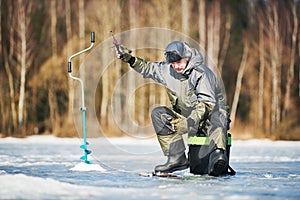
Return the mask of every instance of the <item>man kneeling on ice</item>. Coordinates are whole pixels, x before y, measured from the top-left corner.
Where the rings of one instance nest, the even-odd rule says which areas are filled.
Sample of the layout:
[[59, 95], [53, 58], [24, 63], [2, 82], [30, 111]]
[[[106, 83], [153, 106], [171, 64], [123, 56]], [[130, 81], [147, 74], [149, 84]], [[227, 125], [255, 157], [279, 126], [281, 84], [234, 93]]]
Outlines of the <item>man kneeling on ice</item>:
[[174, 41], [167, 45], [164, 55], [167, 62], [150, 62], [140, 58], [132, 56], [122, 45], [116, 46], [116, 53], [118, 58], [127, 63], [137, 72], [143, 75], [144, 78], [150, 78], [166, 87], [167, 91], [172, 107], [161, 106], [154, 108], [151, 114], [152, 122], [164, 155], [168, 157], [166, 164], [155, 166], [155, 172], [168, 173], [189, 168], [189, 162], [185, 154], [185, 146], [182, 135], [188, 133], [188, 137], [196, 136], [200, 133], [209, 137], [209, 141], [213, 146], [209, 153], [208, 174], [214, 176], [218, 176], [227, 171], [228, 165], [228, 159], [226, 155], [226, 143], [228, 119], [228, 107], [214, 74], [208, 67], [203, 64], [203, 58], [200, 52], [181, 41]]

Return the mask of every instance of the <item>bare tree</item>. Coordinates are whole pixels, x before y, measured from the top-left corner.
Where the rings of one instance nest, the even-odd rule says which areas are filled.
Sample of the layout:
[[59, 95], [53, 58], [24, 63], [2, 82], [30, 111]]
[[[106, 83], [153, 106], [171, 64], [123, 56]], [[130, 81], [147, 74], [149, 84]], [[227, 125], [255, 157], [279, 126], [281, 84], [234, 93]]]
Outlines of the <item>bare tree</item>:
[[[129, 28], [135, 28], [137, 24], [137, 20], [139, 7], [139, 4], [137, 0], [130, 0], [129, 3]], [[133, 96], [130, 96], [130, 106], [127, 111], [127, 114], [128, 112], [129, 116], [132, 116], [132, 120], [136, 119], [135, 118], [136, 110], [135, 104], [136, 100], [135, 95], [131, 95]], [[134, 91], [135, 83], [135, 77], [133, 73], [129, 73], [128, 80], [128, 89], [127, 95], [129, 95], [131, 91]], [[134, 46], [134, 43], [137, 37], [134, 31], [130, 33], [130, 46]], [[131, 123], [133, 122], [129, 120], [131, 119], [126, 119], [130, 121], [125, 122], [127, 123]], [[141, 111], [141, 110], [142, 109], [138, 110]]]
[[221, 28], [220, 1], [212, 1], [209, 9], [209, 13], [207, 19], [207, 50], [209, 58], [211, 58], [216, 66], [218, 67], [219, 56], [220, 48], [220, 32]]
[[[66, 33], [68, 41], [67, 44], [67, 54], [69, 57], [72, 53], [73, 46], [72, 41], [72, 35], [71, 16], [71, 11], [70, 0], [65, 0], [65, 11], [66, 29]], [[74, 82], [73, 80], [69, 78], [68, 81], [68, 99], [69, 97], [68, 105], [68, 109], [67, 120], [68, 124], [71, 124], [72, 120], [72, 103], [74, 96]]]
[[[199, 1], [199, 31], [199, 38], [200, 44], [203, 49], [206, 49], [206, 32], [207, 28], [206, 23], [206, 1]], [[206, 54], [204, 51], [205, 55], [205, 59], [206, 58]]]
[[22, 0], [18, 0], [18, 18], [19, 28], [17, 31], [18, 36], [20, 40], [20, 47], [19, 45], [20, 54], [17, 56], [20, 63], [20, 82], [19, 91], [18, 112], [18, 123], [19, 127], [23, 134], [24, 132], [25, 134], [25, 121], [26, 111], [25, 107], [26, 87], [26, 72], [32, 61], [29, 56], [30, 51], [29, 50], [27, 45], [28, 43], [27, 38], [29, 34], [29, 27], [30, 21], [28, 15], [31, 13], [32, 9], [32, 2], [25, 2]]
[[[300, 99], [300, 68], [298, 63], [298, 69], [299, 67], [298, 74], [298, 82], [299, 80], [298, 85], [298, 96]], [[300, 49], [300, 40], [298, 40], [298, 49]], [[298, 38], [300, 38], [300, 30], [298, 33]], [[300, 51], [298, 51], [298, 59], [300, 56]]]
[[279, 75], [280, 70], [279, 69], [281, 61], [281, 56], [282, 46], [280, 37], [279, 26], [279, 18], [277, 10], [278, 2], [269, 2], [268, 8], [267, 9], [268, 17], [268, 21], [269, 25], [270, 25], [268, 34], [271, 41], [270, 44], [270, 55], [272, 74], [272, 91], [271, 114], [271, 133], [274, 133], [279, 123], [280, 119], [280, 102], [281, 92], [279, 87], [280, 85], [280, 73]]
[[84, 48], [85, 38], [84, 39], [85, 27], [85, 17], [84, 4], [84, 0], [78, 0], [78, 14], [79, 30], [79, 41], [80, 45], [79, 45], [80, 47], [78, 48], [82, 49]]
[[192, 1], [186, 0], [181, 0], [182, 7], [181, 5], [182, 11], [182, 31], [183, 33], [188, 35], [189, 33], [189, 20], [190, 6], [190, 2]]
[[26, 44], [27, 46], [26, 39], [26, 17], [25, 8], [23, 4], [22, 0], [19, 0], [18, 3], [19, 9], [19, 13], [20, 33], [19, 31], [21, 42], [21, 71], [20, 89], [20, 93], [18, 107], [18, 120], [19, 126], [22, 126], [23, 122], [23, 114], [25, 97], [25, 93], [26, 73]]
[[290, 1], [292, 13], [293, 25], [291, 42], [291, 46], [290, 61], [288, 70], [286, 88], [286, 92], [284, 98], [283, 117], [286, 117], [291, 108], [291, 87], [294, 79], [294, 75], [295, 71], [294, 69], [295, 61], [297, 40], [298, 26], [299, 25], [297, 13], [297, 3], [293, 1]]
[[22, 135], [25, 133], [27, 116], [26, 111], [26, 94], [27, 72], [31, 65], [33, 56], [32, 56], [34, 44], [31, 36], [32, 34], [32, 25], [30, 20], [30, 16], [32, 13], [34, 8], [32, 2], [19, 0], [12, 2], [6, 2], [4, 7], [8, 8], [5, 23], [6, 24], [2, 24], [3, 32], [5, 40], [1, 41], [6, 43], [2, 47], [2, 48], [5, 71], [7, 75], [8, 81], [9, 94], [10, 114], [7, 127], [13, 132]]
[[[50, 111], [50, 119], [52, 130], [53, 132], [57, 132], [59, 128], [59, 117], [57, 100], [55, 84], [56, 84], [53, 80], [49, 80], [48, 83], [49, 90], [48, 93], [48, 99]], [[56, 27], [57, 23], [56, 6], [56, 0], [51, 0], [50, 5], [50, 22], [51, 26], [50, 27], [52, 52], [52, 66], [55, 66], [57, 61], [57, 46]]]
[[264, 32], [264, 25], [262, 21], [263, 20], [258, 19], [259, 38], [259, 59], [260, 63], [259, 74], [258, 96], [258, 126], [259, 128], [263, 128], [264, 109], [263, 104], [264, 106], [264, 85], [265, 67], [265, 51]]
[[[169, 8], [170, 4], [174, 3], [172, 1], [168, 1], [164, 4], [159, 6], [157, 6], [161, 8], [161, 12], [160, 10], [159, 13], [162, 13], [162, 17], [161, 24], [162, 27], [171, 27], [171, 19], [170, 14], [171, 14], [168, 8]], [[156, 86], [158, 85], [152, 87], [156, 88], [156, 95], [160, 98], [156, 98], [158, 99], [157, 103], [161, 105], [167, 105], [168, 103], [168, 98], [165, 87], [160, 86]], [[157, 37], [158, 41], [163, 42], [167, 41], [170, 36], [169, 37], [169, 33], [168, 33], [163, 37], [162, 38], [159, 34]], [[155, 94], [154, 92], [151, 92], [150, 95], [155, 96], [154, 94]], [[159, 52], [159, 56], [161, 59], [161, 52]], [[149, 104], [152, 105], [154, 104]], [[156, 56], [158, 56], [157, 54]]]
[[16, 104], [15, 105], [16, 99], [14, 83], [15, 82], [13, 74], [11, 68], [12, 63], [13, 65], [13, 58], [15, 50], [14, 31], [16, 27], [16, 22], [15, 24], [16, 19], [16, 15], [14, 15], [13, 9], [16, 5], [11, 4], [7, 4], [7, 8], [8, 10], [7, 14], [6, 21], [2, 22], [7, 24], [2, 24], [3, 27], [9, 27], [8, 34], [8, 40], [2, 40], [2, 46], [1, 44], [4, 61], [5, 70], [8, 78], [8, 82], [10, 95], [10, 106], [12, 118], [12, 126], [13, 132], [17, 127], [17, 123], [18, 119], [17, 115]]
[[234, 126], [236, 115], [239, 99], [240, 93], [242, 86], [242, 81], [245, 69], [246, 68], [249, 51], [249, 46], [247, 38], [245, 38], [244, 41], [244, 47], [243, 54], [239, 70], [238, 71], [237, 79], [236, 82], [236, 86], [234, 94], [234, 98], [232, 103], [231, 114], [230, 112], [231, 122], [232, 120], [231, 125], [233, 128]]
[[222, 15], [225, 15], [225, 17], [223, 17], [219, 16], [224, 20], [225, 20], [225, 25], [224, 30], [223, 32], [224, 36], [219, 56], [218, 68], [220, 72], [221, 75], [222, 73], [223, 66], [227, 52], [230, 43], [231, 33], [232, 18], [231, 9], [230, 11], [229, 7], [226, 7], [225, 13]]
[[[121, 28], [121, 13], [123, 5], [121, 4], [123, 4], [121, 0], [120, 0], [112, 2], [114, 3], [111, 5], [116, 8], [115, 12], [114, 13], [115, 17], [112, 18], [114, 18], [114, 22], [115, 32], [120, 32]], [[115, 109], [120, 111], [122, 110], [122, 106], [123, 96], [121, 92], [119, 92], [114, 96], [116, 97], [113, 102], [112, 102]], [[121, 76], [122, 65], [121, 62], [116, 62], [115, 65], [116, 69], [114, 70], [115, 74], [115, 78], [118, 80]], [[116, 121], [121, 122], [123, 118], [124, 119], [123, 113], [122, 111], [119, 115], [114, 116], [116, 119], [117, 117]]]
[[50, 5], [50, 10], [51, 24], [50, 29], [51, 27], [51, 37], [52, 61], [53, 65], [54, 65], [57, 59], [57, 46], [56, 29], [57, 20], [56, 9], [56, 0], [51, 0]]

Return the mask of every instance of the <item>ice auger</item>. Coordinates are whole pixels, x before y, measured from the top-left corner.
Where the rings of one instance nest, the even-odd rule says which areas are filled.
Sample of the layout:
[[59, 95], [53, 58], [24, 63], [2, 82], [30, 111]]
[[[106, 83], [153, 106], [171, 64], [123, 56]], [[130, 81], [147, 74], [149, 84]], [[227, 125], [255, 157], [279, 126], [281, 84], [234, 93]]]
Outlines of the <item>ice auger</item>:
[[91, 32], [91, 43], [90, 47], [76, 53], [69, 57], [68, 62], [68, 71], [69, 77], [80, 82], [81, 87], [82, 101], [82, 107], [80, 108], [82, 115], [83, 136], [84, 142], [80, 147], [80, 148], [84, 150], [84, 155], [79, 158], [85, 162], [85, 163], [90, 164], [90, 161], [88, 161], [88, 155], [91, 154], [91, 150], [88, 150], [87, 147], [88, 143], [86, 137], [87, 137], [86, 128], [86, 111], [84, 95], [84, 84], [83, 80], [77, 77], [74, 77], [72, 74], [72, 67], [71, 60], [75, 57], [92, 49], [94, 45], [95, 41], [95, 33], [93, 32]]

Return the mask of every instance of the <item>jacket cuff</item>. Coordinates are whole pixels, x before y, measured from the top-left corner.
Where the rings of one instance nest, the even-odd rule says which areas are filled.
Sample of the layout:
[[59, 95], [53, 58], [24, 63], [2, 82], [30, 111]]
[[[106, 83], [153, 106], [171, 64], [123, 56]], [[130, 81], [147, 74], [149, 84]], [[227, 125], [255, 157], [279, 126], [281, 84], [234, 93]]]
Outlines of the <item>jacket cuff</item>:
[[136, 58], [135, 60], [135, 57], [132, 56], [129, 60], [128, 63], [130, 64], [131, 68], [135, 62]]

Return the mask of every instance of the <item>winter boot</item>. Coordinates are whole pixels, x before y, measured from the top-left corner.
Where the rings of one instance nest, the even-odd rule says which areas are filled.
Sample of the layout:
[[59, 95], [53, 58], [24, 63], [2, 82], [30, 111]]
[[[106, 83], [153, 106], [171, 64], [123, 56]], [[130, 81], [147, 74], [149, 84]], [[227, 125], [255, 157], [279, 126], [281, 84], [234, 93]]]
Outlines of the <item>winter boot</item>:
[[155, 173], [159, 172], [164, 173], [171, 173], [178, 170], [182, 170], [187, 168], [189, 167], [189, 163], [184, 152], [182, 153], [184, 154], [169, 155], [168, 158], [167, 162], [165, 164], [156, 166], [155, 169]]
[[223, 174], [225, 174], [228, 169], [228, 161], [227, 157], [224, 152], [224, 150], [220, 149], [216, 149], [210, 154], [209, 161], [208, 170], [208, 174], [212, 176], [219, 176]]

